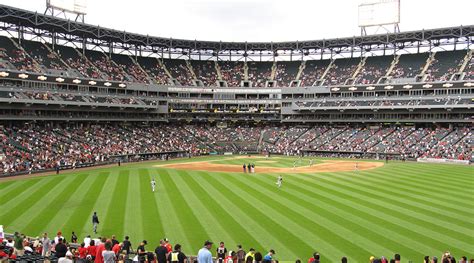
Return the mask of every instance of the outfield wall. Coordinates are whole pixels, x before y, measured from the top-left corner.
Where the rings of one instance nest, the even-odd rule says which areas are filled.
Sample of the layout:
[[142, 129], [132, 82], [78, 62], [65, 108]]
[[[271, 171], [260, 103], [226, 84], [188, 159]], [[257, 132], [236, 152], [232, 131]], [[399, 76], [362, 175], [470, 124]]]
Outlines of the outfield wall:
[[470, 161], [466, 160], [459, 160], [449, 159], [427, 158], [417, 158], [417, 162], [428, 163], [433, 163], [452, 164], [458, 164], [469, 165], [470, 163]]

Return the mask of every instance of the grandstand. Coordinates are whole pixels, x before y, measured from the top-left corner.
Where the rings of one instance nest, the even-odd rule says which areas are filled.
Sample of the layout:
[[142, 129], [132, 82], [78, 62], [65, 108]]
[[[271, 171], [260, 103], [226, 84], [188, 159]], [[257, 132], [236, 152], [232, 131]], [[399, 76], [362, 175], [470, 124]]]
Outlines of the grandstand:
[[[472, 152], [472, 131], [474, 96], [474, 26], [466, 26], [302, 42], [221, 42], [175, 39], [147, 36], [100, 27], [7, 6], [0, 5], [1, 36], [0, 43], [0, 178], [112, 164], [118, 163], [233, 154], [245, 156], [253, 154], [288, 156], [414, 161], [422, 161], [470, 164], [474, 159]], [[45, 258], [34, 254], [31, 261], [39, 261]], [[421, 198], [427, 206], [435, 202]], [[414, 178], [415, 185], [422, 183]]]

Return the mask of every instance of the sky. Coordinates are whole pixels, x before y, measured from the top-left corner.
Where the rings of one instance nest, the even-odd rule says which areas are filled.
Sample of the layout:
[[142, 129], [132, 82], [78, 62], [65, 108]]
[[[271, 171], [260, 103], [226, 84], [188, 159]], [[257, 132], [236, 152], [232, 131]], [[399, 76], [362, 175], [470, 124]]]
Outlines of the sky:
[[[87, 0], [87, 14], [85, 18], [85, 23], [136, 33], [160, 37], [219, 41], [246, 41], [250, 42], [267, 41], [276, 42], [280, 41], [313, 40], [356, 36], [361, 34], [358, 25], [358, 5], [374, 0], [212, 0], [176, 0], [172, 1], [158, 0]], [[400, 31], [406, 31], [474, 24], [472, 13], [474, 6], [474, 0], [452, 0], [448, 1], [430, 0], [401, 0], [400, 23]], [[33, 11], [44, 12], [46, 4], [44, 0], [0, 0], [0, 4], [9, 5]], [[382, 33], [385, 31], [372, 29], [368, 33]]]

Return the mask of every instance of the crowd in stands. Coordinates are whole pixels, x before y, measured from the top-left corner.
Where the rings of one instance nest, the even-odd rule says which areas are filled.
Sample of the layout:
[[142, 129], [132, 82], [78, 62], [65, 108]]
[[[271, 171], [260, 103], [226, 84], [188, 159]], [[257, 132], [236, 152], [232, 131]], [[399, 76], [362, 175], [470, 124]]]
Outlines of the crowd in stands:
[[[337, 59], [325, 77], [326, 81], [325, 85], [341, 85], [345, 84], [347, 79], [351, 78], [359, 64], [360, 59], [355, 59]], [[352, 83], [346, 83], [351, 85]]]
[[[253, 248], [245, 248], [238, 244], [235, 248], [226, 247], [222, 241], [215, 247], [212, 241], [207, 240], [203, 242], [203, 247], [198, 251], [191, 252], [183, 251], [181, 245], [177, 243], [173, 246], [168, 238], [161, 239], [155, 247], [146, 240], [137, 243], [131, 241], [129, 235], [120, 240], [114, 235], [107, 237], [92, 237], [88, 235], [82, 240], [72, 231], [70, 238], [65, 238], [60, 230], [55, 237], [49, 237], [48, 233], [44, 233], [41, 237], [31, 238], [17, 232], [13, 235], [0, 240], [0, 262], [47, 262], [70, 263], [76, 262], [83, 263], [113, 263], [117, 262], [162, 263], [273, 263], [279, 263], [276, 251], [270, 248], [267, 252], [261, 252]], [[439, 258], [435, 256], [424, 256], [423, 263], [474, 263], [474, 259], [469, 259], [465, 256], [460, 256], [459, 261], [447, 250]], [[400, 254], [396, 254], [390, 259], [384, 256], [377, 257], [367, 255], [368, 263], [402, 263], [402, 258]], [[309, 256], [308, 263], [321, 263], [323, 259], [318, 251]], [[339, 259], [329, 259], [334, 262], [348, 263], [348, 258], [344, 256]], [[296, 259], [295, 263], [301, 263], [302, 259]]]
[[253, 88], [254, 87], [265, 87], [267, 81], [271, 80], [272, 68], [273, 63], [271, 62], [249, 62], [247, 63], [248, 67], [248, 78], [250, 82], [251, 80]]
[[191, 72], [186, 63], [185, 60], [172, 60], [166, 59], [168, 60], [164, 60], [164, 64], [173, 78], [180, 84], [186, 86], [193, 86], [193, 79], [194, 79]]
[[472, 132], [468, 127], [452, 128], [378, 127], [317, 126], [313, 127], [259, 126], [250, 126], [220, 127], [204, 125], [165, 125], [151, 126], [92, 124], [73, 124], [63, 125], [53, 124], [27, 123], [19, 125], [3, 125], [0, 134], [0, 168], [2, 173], [31, 172], [54, 168], [58, 166], [79, 166], [83, 164], [97, 163], [116, 160], [117, 156], [134, 156], [140, 154], [181, 151], [195, 155], [206, 154], [212, 152], [232, 152], [236, 153], [257, 152], [267, 152], [279, 154], [299, 154], [306, 150], [321, 151], [379, 153], [398, 154], [404, 158], [414, 158], [425, 157], [467, 160], [472, 160], [471, 140]]
[[[189, 66], [183, 59], [162, 59], [163, 64], [158, 63], [157, 58], [149, 57], [137, 57], [137, 62], [128, 56], [112, 54], [112, 59], [102, 52], [89, 50], [83, 55], [73, 48], [66, 46], [56, 46], [51, 51], [46, 44], [34, 41], [24, 41], [20, 48], [6, 37], [1, 37], [0, 42], [0, 68], [8, 68], [8, 61], [18, 70], [33, 72], [42, 72], [41, 65], [48, 69], [63, 70], [76, 70], [85, 78], [104, 79], [111, 81], [123, 81], [143, 83], [149, 83], [153, 78], [158, 85], [170, 85], [170, 74], [180, 85], [195, 86], [194, 79], [201, 80], [205, 86], [217, 86], [216, 81], [221, 79], [227, 82], [228, 87], [239, 87], [245, 78], [245, 63], [237, 61], [210, 61], [190, 60]], [[342, 58], [336, 59], [325, 75], [324, 85], [376, 84], [378, 80], [386, 74], [394, 56], [374, 56], [368, 58], [352, 81], [346, 81], [352, 78], [361, 60], [360, 58]], [[264, 62], [251, 61], [246, 63], [248, 70], [248, 80], [252, 82], [252, 87], [265, 87], [267, 81], [276, 80], [279, 87], [288, 87], [293, 86], [292, 81], [297, 79], [297, 75], [303, 62], [298, 61]], [[437, 52], [426, 72], [424, 81], [449, 81], [452, 75], [458, 72], [466, 54], [464, 50]], [[390, 74], [391, 78], [413, 78], [420, 73], [428, 58], [428, 53], [402, 55]], [[304, 67], [299, 78], [301, 86], [312, 86], [317, 80], [321, 80], [324, 72], [328, 69], [330, 59], [324, 60], [309, 60], [304, 62]], [[473, 58], [466, 67], [464, 79], [474, 79]]]
[[473, 104], [473, 101], [469, 98], [454, 97], [448, 96], [450, 97], [428, 98], [424, 98], [420, 97], [400, 100], [394, 99], [385, 98], [385, 97], [366, 99], [343, 98], [337, 99], [320, 99], [309, 101], [299, 101], [295, 102], [295, 105], [301, 108], [316, 108], [339, 107], [351, 107], [362, 106], [379, 107], [402, 106], [410, 106], [433, 105], [444, 105]]
[[241, 83], [244, 79], [244, 63], [242, 62], [224, 61], [220, 61], [222, 62], [219, 62], [220, 71], [222, 75], [222, 80], [226, 81], [228, 86], [231, 87], [240, 87]]
[[215, 66], [215, 62], [213, 61], [192, 61], [192, 63], [191, 63], [198, 80], [201, 80], [204, 86], [216, 86], [216, 83], [218, 78]]
[[107, 75], [107, 80], [114, 81], [123, 81], [130, 80], [127, 76], [123, 65], [118, 65], [114, 63], [108, 58], [104, 55], [99, 55], [96, 59], [92, 61], [96, 67], [97, 68]]

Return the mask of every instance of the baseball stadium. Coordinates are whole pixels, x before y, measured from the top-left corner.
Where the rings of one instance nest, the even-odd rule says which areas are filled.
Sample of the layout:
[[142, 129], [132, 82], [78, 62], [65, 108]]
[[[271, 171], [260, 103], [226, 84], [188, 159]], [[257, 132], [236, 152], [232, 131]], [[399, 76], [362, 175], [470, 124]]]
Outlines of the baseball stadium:
[[[400, 0], [384, 0], [359, 5], [359, 35], [306, 41], [239, 42], [177, 39], [141, 34], [87, 23], [79, 0], [70, 8], [60, 1], [48, 0], [45, 13], [0, 4], [0, 262], [110, 263], [115, 262], [188, 263], [368, 262], [373, 263], [411, 262], [439, 263], [474, 262], [474, 182], [472, 133], [474, 96], [474, 25], [468, 25], [405, 31], [399, 30]], [[372, 17], [376, 10], [395, 13], [394, 17]], [[382, 33], [371, 29], [388, 25], [394, 28]]]

